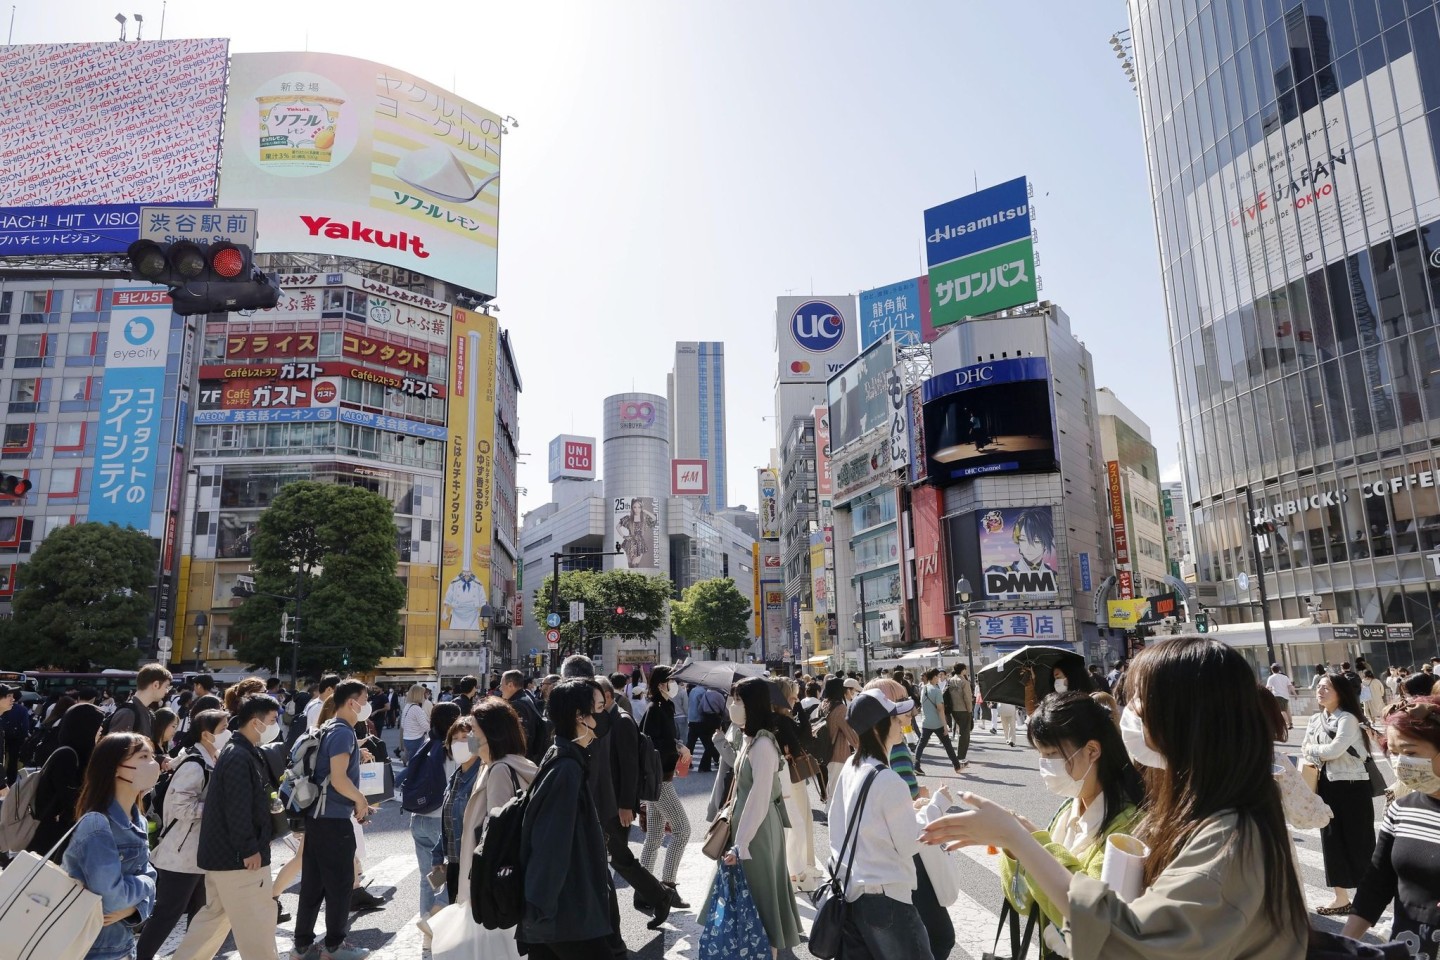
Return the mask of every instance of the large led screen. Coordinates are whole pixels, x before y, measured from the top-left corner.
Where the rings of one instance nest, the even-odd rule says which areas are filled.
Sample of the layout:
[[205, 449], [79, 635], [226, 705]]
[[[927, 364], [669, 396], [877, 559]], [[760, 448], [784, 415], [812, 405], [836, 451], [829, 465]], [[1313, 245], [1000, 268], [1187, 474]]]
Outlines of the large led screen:
[[936, 375], [923, 385], [923, 414], [927, 469], [933, 481], [942, 485], [979, 474], [1016, 471], [1043, 472], [1056, 469], [1056, 458], [1048, 367], [1044, 357], [1021, 357], [978, 364]]

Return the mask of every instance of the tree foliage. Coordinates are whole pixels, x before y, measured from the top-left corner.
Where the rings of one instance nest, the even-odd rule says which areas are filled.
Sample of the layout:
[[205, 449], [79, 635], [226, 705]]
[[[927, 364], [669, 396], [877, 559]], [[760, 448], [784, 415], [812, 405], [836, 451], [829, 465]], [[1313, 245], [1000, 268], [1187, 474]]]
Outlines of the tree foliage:
[[362, 488], [300, 480], [285, 486], [260, 518], [252, 550], [256, 595], [245, 600], [233, 615], [237, 654], [248, 663], [290, 662], [290, 646], [280, 643], [280, 613], [290, 612], [293, 632], [296, 603], [276, 597], [299, 597], [298, 662], [302, 672], [315, 674], [339, 667], [342, 648], [348, 648], [351, 671], [370, 671], [402, 641], [400, 614], [406, 599], [405, 585], [397, 576], [397, 530], [391, 503], [381, 495]]
[[92, 522], [56, 528], [19, 570], [12, 607], [14, 618], [3, 636], [4, 663], [11, 670], [47, 666], [77, 671], [110, 667], [133, 668], [138, 656], [136, 641], [149, 633], [157, 557], [156, 545], [146, 534], [131, 528]]
[[751, 602], [744, 597], [731, 579], [721, 577], [696, 582], [685, 590], [681, 599], [671, 602], [671, 614], [674, 631], [692, 645], [702, 648], [712, 657], [721, 649], [746, 649], [750, 644], [750, 625], [753, 614]]
[[[565, 571], [560, 574], [558, 611], [562, 619], [560, 644], [563, 652], [594, 652], [605, 636], [650, 641], [663, 626], [673, 588], [668, 578], [653, 577], [627, 570], [608, 571]], [[545, 577], [535, 599], [533, 613], [536, 622], [543, 625], [551, 609], [552, 574]], [[569, 606], [571, 602], [584, 602], [585, 614], [583, 621], [569, 622]], [[582, 624], [586, 635], [582, 643]]]

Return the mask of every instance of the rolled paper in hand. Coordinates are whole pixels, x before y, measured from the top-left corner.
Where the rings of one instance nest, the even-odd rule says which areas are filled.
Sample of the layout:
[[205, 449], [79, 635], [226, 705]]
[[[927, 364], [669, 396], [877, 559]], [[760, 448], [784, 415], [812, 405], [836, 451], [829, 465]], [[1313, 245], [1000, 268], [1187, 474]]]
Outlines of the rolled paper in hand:
[[1149, 847], [1135, 837], [1123, 834], [1111, 834], [1106, 843], [1100, 879], [1116, 892], [1122, 901], [1129, 902], [1137, 898], [1143, 891], [1144, 862], [1151, 852]]

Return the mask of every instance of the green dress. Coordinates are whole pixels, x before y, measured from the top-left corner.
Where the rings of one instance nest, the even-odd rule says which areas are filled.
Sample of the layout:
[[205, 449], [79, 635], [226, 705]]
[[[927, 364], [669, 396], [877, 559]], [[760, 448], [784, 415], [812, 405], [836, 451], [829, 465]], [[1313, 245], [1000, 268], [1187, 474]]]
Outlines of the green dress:
[[[784, 807], [784, 795], [779, 776], [785, 769], [783, 763], [769, 785], [761, 784], [753, 797], [757, 802], [768, 802], [769, 808], [748, 848], [751, 858], [740, 862], [771, 945], [779, 950], [796, 946], [801, 942], [801, 924], [786, 862], [784, 830], [789, 826]], [[756, 787], [753, 767], [749, 762], [748, 755], [739, 767], [737, 791], [730, 822], [733, 830], [738, 830], [746, 804], [752, 800], [752, 792]], [[779, 757], [783, 755], [773, 733], [761, 730], [759, 737], [768, 738]]]

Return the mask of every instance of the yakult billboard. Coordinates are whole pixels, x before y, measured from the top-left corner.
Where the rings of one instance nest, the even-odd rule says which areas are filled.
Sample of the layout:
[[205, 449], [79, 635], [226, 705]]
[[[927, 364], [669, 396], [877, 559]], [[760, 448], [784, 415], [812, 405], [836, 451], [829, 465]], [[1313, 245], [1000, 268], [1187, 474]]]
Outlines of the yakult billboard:
[[501, 130], [499, 117], [435, 84], [377, 63], [331, 54], [297, 53], [236, 54], [231, 60], [220, 189], [221, 205], [260, 208], [260, 249], [265, 252], [317, 252], [377, 261], [441, 279], [481, 293], [495, 294]]

